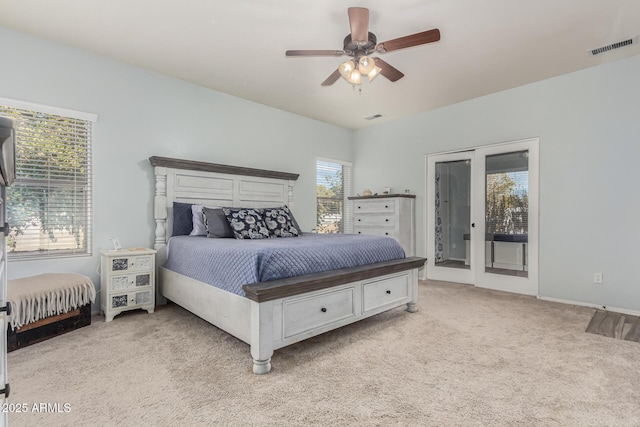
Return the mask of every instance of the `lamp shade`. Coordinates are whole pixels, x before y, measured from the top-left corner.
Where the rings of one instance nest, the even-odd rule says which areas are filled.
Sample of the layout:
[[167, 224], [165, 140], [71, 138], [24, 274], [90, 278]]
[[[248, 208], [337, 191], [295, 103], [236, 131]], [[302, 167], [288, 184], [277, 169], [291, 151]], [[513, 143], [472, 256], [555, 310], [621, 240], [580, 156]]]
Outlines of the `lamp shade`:
[[361, 74], [359, 70], [356, 69], [352, 71], [348, 79], [347, 77], [347, 80], [351, 83], [355, 85], [357, 85], [361, 84]]
[[379, 74], [382, 69], [379, 67], [375, 66], [367, 75], [368, 77], [368, 81], [370, 82]]
[[342, 77], [348, 80], [351, 74], [354, 71], [355, 67], [354, 61], [350, 60], [345, 62], [338, 67], [338, 69]]
[[358, 62], [358, 70], [359, 70], [361, 74], [369, 74], [375, 67], [375, 61], [371, 58], [367, 56], [361, 56]]

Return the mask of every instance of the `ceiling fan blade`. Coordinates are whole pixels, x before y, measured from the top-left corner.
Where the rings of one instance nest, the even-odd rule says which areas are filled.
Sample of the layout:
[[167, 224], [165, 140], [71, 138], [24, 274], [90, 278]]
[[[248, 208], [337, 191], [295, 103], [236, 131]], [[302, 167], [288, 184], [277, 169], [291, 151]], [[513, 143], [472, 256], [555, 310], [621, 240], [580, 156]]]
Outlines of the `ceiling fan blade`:
[[351, 40], [354, 42], [358, 41], [363, 42], [368, 42], [369, 9], [358, 7], [349, 7], [348, 10], [348, 14], [351, 32]]
[[381, 68], [380, 74], [387, 78], [392, 82], [394, 82], [404, 77], [404, 74], [383, 60], [379, 58], [375, 58], [375, 62], [377, 67]]
[[322, 82], [321, 86], [329, 86], [336, 82], [341, 76], [339, 70], [340, 69], [336, 69], [324, 82]]
[[298, 56], [341, 56], [345, 54], [345, 52], [341, 50], [287, 50], [284, 55], [293, 57]]
[[383, 53], [424, 44], [439, 41], [440, 39], [440, 31], [437, 29], [430, 30], [415, 34], [394, 39], [380, 43], [376, 47], [376, 51]]

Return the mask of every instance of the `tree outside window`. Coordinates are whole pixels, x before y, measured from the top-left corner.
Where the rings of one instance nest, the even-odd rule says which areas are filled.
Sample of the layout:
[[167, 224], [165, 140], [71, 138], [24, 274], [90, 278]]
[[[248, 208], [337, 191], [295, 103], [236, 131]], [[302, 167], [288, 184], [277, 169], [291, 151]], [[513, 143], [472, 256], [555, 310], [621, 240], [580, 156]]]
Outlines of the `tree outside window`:
[[10, 228], [7, 242], [10, 259], [85, 254], [90, 253], [90, 166], [90, 145], [92, 122], [84, 120], [4, 106], [0, 106], [0, 115], [12, 118], [16, 124], [16, 179], [13, 185], [7, 189], [7, 217]]

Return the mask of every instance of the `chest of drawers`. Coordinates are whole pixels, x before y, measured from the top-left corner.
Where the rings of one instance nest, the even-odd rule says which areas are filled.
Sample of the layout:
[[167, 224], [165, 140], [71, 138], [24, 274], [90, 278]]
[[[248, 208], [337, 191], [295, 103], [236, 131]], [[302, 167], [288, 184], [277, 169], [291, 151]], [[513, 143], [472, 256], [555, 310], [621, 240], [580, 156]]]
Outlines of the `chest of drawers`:
[[415, 255], [415, 222], [414, 213], [415, 195], [408, 195], [398, 194], [394, 195], [349, 197], [352, 215], [353, 233], [358, 234], [376, 235], [392, 237], [399, 242], [405, 251], [407, 257]]

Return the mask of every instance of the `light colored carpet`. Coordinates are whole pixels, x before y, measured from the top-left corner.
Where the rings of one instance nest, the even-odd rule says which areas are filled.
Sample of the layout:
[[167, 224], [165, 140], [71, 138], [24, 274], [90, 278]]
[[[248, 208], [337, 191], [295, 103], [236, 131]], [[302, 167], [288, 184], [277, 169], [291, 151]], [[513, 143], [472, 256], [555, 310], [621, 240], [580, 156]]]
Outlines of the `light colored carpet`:
[[640, 344], [608, 338], [584, 332], [594, 310], [443, 282], [429, 282], [420, 284], [420, 311], [413, 314], [397, 309], [275, 352], [271, 374], [257, 377], [252, 373], [248, 346], [175, 305], [161, 307], [153, 314], [133, 311], [116, 317], [110, 324], [95, 316], [90, 326], [9, 354], [9, 371], [13, 403], [50, 403], [69, 404], [70, 412], [52, 413], [33, 412], [8, 414], [10, 426], [61, 425], [86, 426], [181, 425], [254, 425], [489, 426], [640, 426]]

